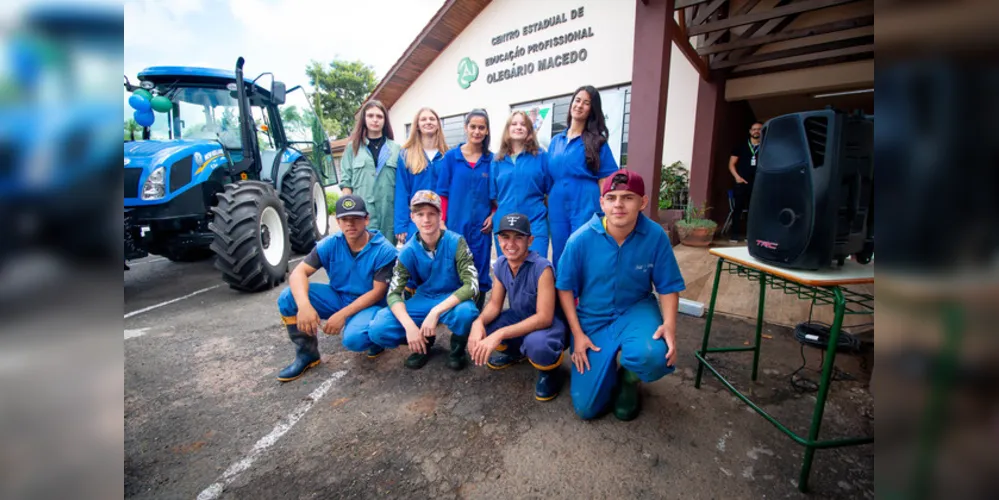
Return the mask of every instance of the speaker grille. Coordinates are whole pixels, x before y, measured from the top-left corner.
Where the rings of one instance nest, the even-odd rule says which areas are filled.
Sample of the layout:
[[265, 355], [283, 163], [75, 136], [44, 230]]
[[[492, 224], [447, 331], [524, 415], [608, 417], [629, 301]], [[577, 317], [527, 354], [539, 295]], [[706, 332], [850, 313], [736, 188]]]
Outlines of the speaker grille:
[[805, 132], [809, 153], [813, 168], [819, 168], [825, 165], [826, 152], [828, 139], [828, 119], [824, 117], [813, 117], [805, 118], [804, 123]]

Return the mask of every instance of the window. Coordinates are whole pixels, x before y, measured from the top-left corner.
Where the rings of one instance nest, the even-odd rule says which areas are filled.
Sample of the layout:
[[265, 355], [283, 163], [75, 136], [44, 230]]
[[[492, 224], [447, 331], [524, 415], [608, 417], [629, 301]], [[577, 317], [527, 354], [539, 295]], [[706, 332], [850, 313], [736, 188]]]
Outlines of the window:
[[441, 118], [441, 125], [447, 145], [452, 148], [466, 141], [464, 130], [464, 122], [465, 114]]
[[[552, 105], [553, 119], [551, 123], [551, 135], [554, 136], [562, 132], [567, 128], [566, 119], [569, 113], [570, 101], [573, 93], [557, 96], [557, 97], [512, 105], [510, 109], [517, 109], [534, 106]], [[601, 96], [607, 95], [613, 92], [624, 92], [623, 125], [620, 134], [620, 163], [623, 167], [627, 161], [627, 146], [629, 134], [631, 91], [630, 85], [600, 88]], [[605, 98], [604, 103], [604, 113], [612, 112]], [[612, 139], [615, 135], [614, 127], [609, 124]], [[615, 149], [613, 144], [611, 149]]]
[[[444, 134], [445, 140], [449, 148], [453, 148], [459, 144], [466, 141], [464, 130], [464, 114], [441, 118], [441, 126]], [[412, 124], [408, 122], [405, 126], [405, 136], [400, 140], [400, 144], [408, 138], [410, 133]]]

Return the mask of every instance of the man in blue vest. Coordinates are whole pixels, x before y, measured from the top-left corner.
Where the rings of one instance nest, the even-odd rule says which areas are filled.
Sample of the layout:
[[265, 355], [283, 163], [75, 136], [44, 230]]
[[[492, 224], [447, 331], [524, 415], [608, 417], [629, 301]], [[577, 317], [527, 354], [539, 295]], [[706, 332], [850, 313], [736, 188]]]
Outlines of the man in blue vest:
[[[550, 401], [558, 395], [561, 383], [558, 370], [561, 365], [568, 331], [557, 305], [553, 264], [530, 248], [534, 239], [531, 233], [531, 221], [525, 214], [513, 213], [500, 218], [497, 229], [499, 243], [502, 253], [493, 266], [496, 278], [490, 299], [472, 326], [469, 343], [469, 353], [477, 366], [486, 365], [493, 370], [500, 370], [527, 359], [538, 371], [535, 396], [538, 401]], [[508, 296], [510, 308], [503, 312], [503, 303]]]
[[602, 187], [600, 203], [604, 216], [597, 214], [570, 237], [558, 265], [556, 288], [572, 334], [572, 360], [576, 369], [572, 372], [571, 396], [575, 410], [582, 419], [590, 419], [600, 415], [613, 400], [614, 415], [621, 420], [635, 419], [640, 409], [638, 382], [652, 382], [674, 371], [677, 353], [676, 336], [676, 320], [679, 296], [685, 285], [666, 232], [642, 213], [648, 202], [643, 179], [635, 172], [622, 169], [609, 176]]
[[[436, 329], [439, 322], [447, 326], [451, 332], [450, 347], [447, 365], [452, 370], [462, 370], [466, 364], [465, 350], [471, 325], [478, 315], [475, 300], [479, 291], [478, 273], [471, 253], [463, 237], [458, 233], [441, 228], [441, 197], [429, 190], [419, 190], [410, 198], [411, 218], [417, 227], [418, 235], [407, 242], [400, 251], [388, 292], [388, 307], [381, 309], [375, 316], [370, 329], [371, 341], [384, 348], [394, 348], [407, 343], [412, 353], [405, 361], [405, 366], [412, 369], [422, 368], [428, 362], [430, 350], [435, 342]], [[407, 283], [416, 285], [412, 297], [403, 298]]]
[[[343, 333], [343, 345], [351, 351], [368, 351], [368, 358], [375, 358], [384, 350], [368, 340], [368, 328], [377, 311], [385, 305], [388, 283], [397, 254], [395, 247], [379, 232], [367, 229], [370, 219], [363, 199], [355, 195], [344, 195], [337, 201], [335, 213], [342, 232], [323, 238], [289, 276], [289, 286], [284, 289], [278, 299], [279, 310], [296, 350], [296, 360], [278, 374], [278, 380], [284, 382], [292, 381], [302, 376], [306, 370], [320, 363], [317, 334], [320, 329], [328, 335]], [[320, 268], [325, 269], [329, 279], [329, 284], [310, 283], [309, 278]], [[327, 321], [320, 327], [322, 318]]]

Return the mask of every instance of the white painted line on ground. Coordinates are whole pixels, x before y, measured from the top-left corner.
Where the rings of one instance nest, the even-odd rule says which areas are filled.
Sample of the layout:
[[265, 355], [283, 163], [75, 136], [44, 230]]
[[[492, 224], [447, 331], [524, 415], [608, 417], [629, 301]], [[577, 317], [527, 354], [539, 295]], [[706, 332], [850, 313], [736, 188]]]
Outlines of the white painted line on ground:
[[171, 304], [197, 295], [214, 289], [219, 287], [222, 285], [217, 285], [199, 290], [198, 290], [190, 294], [144, 308], [124, 314], [124, 319], [125, 319]]
[[155, 263], [158, 262], [167, 261], [168, 259], [164, 257], [160, 257], [162, 258], [154, 258], [149, 260], [134, 262], [132, 262], [127, 265], [131, 266], [129, 267], [143, 264]]
[[213, 500], [219, 497], [226, 486], [232, 483], [239, 474], [249, 469], [260, 455], [273, 445], [285, 434], [325, 395], [335, 382], [345, 375], [346, 371], [338, 371], [313, 391], [306, 400], [292, 411], [285, 420], [278, 423], [271, 432], [256, 442], [249, 454], [241, 460], [232, 464], [217, 481], [205, 489], [197, 496], [197, 500]]
[[151, 327], [135, 329], [124, 329], [124, 340], [128, 340], [128, 339], [142, 336], [146, 334]]

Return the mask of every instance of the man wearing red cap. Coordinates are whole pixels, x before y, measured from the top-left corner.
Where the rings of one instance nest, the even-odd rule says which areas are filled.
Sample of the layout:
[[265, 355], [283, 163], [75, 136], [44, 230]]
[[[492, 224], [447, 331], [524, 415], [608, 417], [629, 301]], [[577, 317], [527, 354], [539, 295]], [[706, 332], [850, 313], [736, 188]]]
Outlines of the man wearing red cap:
[[677, 351], [675, 333], [679, 294], [686, 287], [666, 232], [641, 212], [648, 204], [643, 178], [635, 172], [622, 169], [609, 176], [602, 186], [600, 204], [604, 215], [596, 215], [570, 237], [557, 267], [556, 290], [572, 334], [572, 358], [575, 368], [572, 373], [570, 394], [576, 412], [583, 420], [599, 417], [612, 401], [615, 416], [622, 420], [634, 420], [640, 409], [638, 382], [653, 382], [674, 371]]

